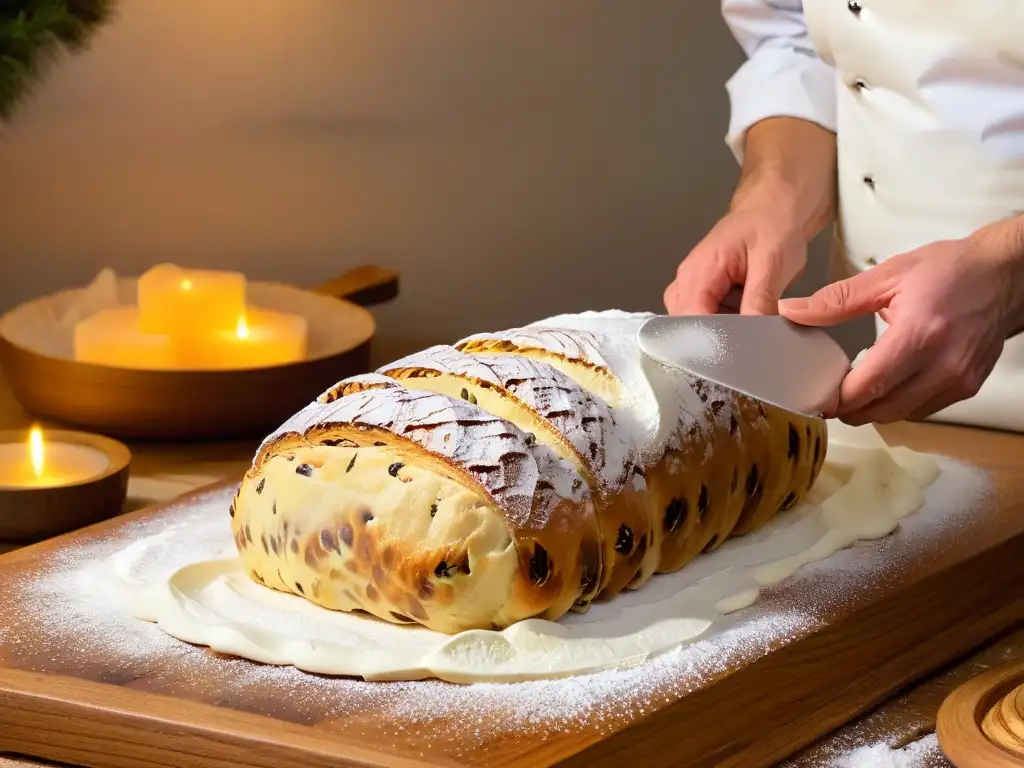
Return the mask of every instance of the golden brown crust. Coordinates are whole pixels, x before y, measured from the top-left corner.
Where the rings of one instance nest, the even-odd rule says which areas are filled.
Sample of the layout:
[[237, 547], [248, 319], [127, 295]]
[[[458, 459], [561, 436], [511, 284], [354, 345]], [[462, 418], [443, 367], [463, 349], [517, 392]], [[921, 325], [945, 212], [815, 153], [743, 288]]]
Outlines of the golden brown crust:
[[[670, 449], [656, 466], [648, 470], [650, 504], [662, 513], [664, 534], [658, 572], [674, 572], [700, 554], [718, 548], [726, 539], [756, 530], [781, 511], [795, 506], [812, 486], [824, 462], [826, 434], [825, 421], [790, 413], [735, 393], [726, 394], [727, 402], [708, 396], [707, 428], [691, 427], [678, 449]], [[713, 419], [714, 412], [729, 407], [733, 412], [727, 422]], [[698, 393], [706, 392], [704, 383], [694, 382]]]
[[602, 536], [604, 561], [607, 565], [603, 584], [597, 599], [604, 601], [613, 597], [628, 587], [639, 587], [656, 571], [659, 555], [657, 529], [649, 509], [646, 486], [631, 485], [597, 510]]
[[[588, 488], [573, 468], [546, 447], [530, 443], [518, 428], [467, 403], [434, 393], [409, 390], [381, 377], [358, 377], [337, 390], [333, 400], [313, 403], [265, 441], [244, 481], [235, 516], [236, 530], [246, 533], [240, 550], [247, 549], [254, 519], [262, 504], [248, 489], [268, 485], [271, 473], [281, 474], [281, 463], [305, 467], [299, 478], [285, 473], [286, 490], [275, 513], [292, 522], [291, 538], [284, 552], [262, 552], [287, 561], [296, 545], [309, 568], [331, 571], [329, 552], [318, 544], [316, 532], [307, 541], [299, 536], [314, 507], [333, 494], [338, 499], [323, 530], [344, 529], [352, 534], [336, 554], [346, 556], [346, 568], [371, 587], [380, 601], [358, 607], [394, 622], [393, 611], [424, 624], [452, 631], [482, 626], [468, 602], [480, 599], [481, 571], [473, 566], [461, 578], [436, 590], [436, 602], [428, 605], [419, 593], [423, 580], [443, 564], [458, 567], [468, 563], [466, 548], [481, 535], [466, 515], [454, 515], [446, 523], [454, 533], [444, 550], [410, 543], [382, 548], [372, 534], [386, 524], [398, 530], [414, 511], [404, 500], [362, 498], [357, 486], [367, 481], [368, 463], [358, 460], [358, 451], [387, 451], [393, 463], [374, 469], [380, 477], [426, 487], [443, 480], [469, 494], [500, 517], [513, 548], [516, 565], [502, 584], [486, 586], [490, 609], [486, 626], [503, 626], [533, 616], [557, 618], [577, 602], [591, 599], [604, 574], [599, 530]], [[363, 531], [339, 510], [363, 499], [357, 516], [370, 509], [375, 525]], [[327, 578], [327, 585], [303, 596], [323, 605], [339, 580]], [[410, 604], [414, 596], [429, 618], [394, 609]], [[354, 471], [338, 471], [340, 458], [352, 455]], [[302, 507], [293, 505], [315, 482], [320, 484]], [[448, 595], [447, 616], [431, 611]], [[430, 499], [419, 502], [418, 514], [426, 514]], [[490, 532], [485, 538], [501, 546], [501, 540]], [[264, 507], [258, 516], [265, 521], [269, 516]]]
[[[781, 511], [792, 508], [801, 500], [812, 485], [823, 465], [827, 439], [827, 428], [824, 420], [799, 415], [742, 396], [738, 397], [741, 413], [748, 415], [747, 423], [759, 423], [765, 425], [759, 430], [744, 437], [745, 452], [751, 467], [748, 478], [748, 489], [755, 486], [733, 531], [733, 535], [743, 535], [759, 528]], [[761, 415], [761, 422], [756, 422], [750, 418], [751, 413]]]
[[[603, 577], [598, 587], [599, 599], [611, 598], [629, 586], [639, 586], [654, 573], [658, 562], [657, 531], [645, 497], [646, 486], [635, 449], [623, 437], [609, 406], [547, 363], [519, 356], [473, 356], [445, 346], [436, 346], [381, 368], [378, 372], [411, 388], [424, 389], [463, 399], [509, 421], [546, 444], [573, 465], [587, 481], [593, 493], [602, 542]], [[581, 598], [581, 604], [591, 598]]]
[[243, 481], [233, 520], [236, 545], [249, 574], [258, 582], [337, 610], [363, 610], [395, 623], [418, 623], [445, 632], [491, 627], [494, 616], [506, 606], [517, 554], [501, 514], [485, 497], [419, 466], [402, 464], [402, 455], [386, 447], [352, 448], [306, 444], [270, 458], [256, 475]]
[[[800, 500], [814, 482], [824, 462], [827, 436], [824, 421], [787, 412], [696, 379], [690, 380], [694, 403], [658, 455], [623, 452], [615, 442], [630, 439], [623, 384], [603, 356], [599, 337], [563, 329], [534, 331], [520, 345], [508, 339], [473, 338], [456, 347], [482, 359], [468, 362], [454, 348], [386, 367], [380, 374], [352, 377], [331, 388], [264, 441], [233, 505], [235, 540], [247, 568], [256, 580], [337, 610], [365, 610], [388, 621], [420, 623], [442, 632], [504, 626], [534, 616], [556, 620], [567, 611], [641, 586], [654, 572], [672, 572], [731, 537], [751, 532]], [[512, 358], [508, 364], [487, 363], [496, 356]]]
[[[814, 481], [823, 466], [826, 442], [825, 421], [784, 411], [693, 377], [689, 381], [703, 408], [688, 422], [681, 421], [678, 433], [661, 456], [645, 467], [647, 488], [645, 497], [654, 526], [654, 541], [658, 551], [657, 572], [676, 571], [702, 552], [715, 549], [730, 537], [754, 531], [782, 510], [797, 505]], [[482, 334], [457, 343], [457, 349], [481, 355], [519, 355], [550, 363], [610, 403], [618, 401], [622, 385], [602, 354], [600, 342], [589, 333], [556, 328], [532, 327], [499, 333], [492, 338]]]

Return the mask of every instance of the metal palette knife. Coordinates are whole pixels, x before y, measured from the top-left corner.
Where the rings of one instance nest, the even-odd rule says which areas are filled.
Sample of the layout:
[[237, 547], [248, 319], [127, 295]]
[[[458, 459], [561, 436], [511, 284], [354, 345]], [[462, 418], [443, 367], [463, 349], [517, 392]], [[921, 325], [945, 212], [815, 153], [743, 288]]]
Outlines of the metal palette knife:
[[792, 412], [814, 416], [832, 414], [839, 403], [841, 383], [850, 369], [850, 361], [841, 347], [822, 329], [797, 325], [779, 316], [761, 316], [721, 314], [694, 316], [655, 316], [644, 322], [637, 332], [637, 342], [643, 354], [664, 365], [684, 371]]

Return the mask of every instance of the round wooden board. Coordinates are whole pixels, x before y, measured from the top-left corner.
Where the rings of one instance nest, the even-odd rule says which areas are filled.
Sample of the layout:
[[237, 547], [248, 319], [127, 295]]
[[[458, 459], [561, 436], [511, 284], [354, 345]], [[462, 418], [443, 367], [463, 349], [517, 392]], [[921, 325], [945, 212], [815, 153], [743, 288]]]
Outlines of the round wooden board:
[[[78, 290], [67, 291], [22, 304], [0, 318], [0, 359], [8, 385], [21, 405], [34, 416], [120, 438], [155, 440], [225, 439], [262, 436], [310, 402], [318, 394], [344, 377], [367, 371], [375, 322], [371, 313], [351, 300], [370, 305], [397, 296], [398, 274], [378, 267], [362, 266], [312, 291], [275, 283], [249, 282], [248, 299], [253, 305], [304, 315], [309, 329], [309, 357], [299, 363], [247, 370], [137, 370], [80, 363], [71, 358], [70, 331], [59, 327], [57, 322], [74, 303]], [[122, 303], [129, 303], [135, 295], [135, 279], [122, 278], [119, 287]]]
[[977, 676], [953, 691], [944, 701], [938, 713], [936, 730], [942, 750], [957, 768], [1024, 768], [1024, 661], [1018, 661]]

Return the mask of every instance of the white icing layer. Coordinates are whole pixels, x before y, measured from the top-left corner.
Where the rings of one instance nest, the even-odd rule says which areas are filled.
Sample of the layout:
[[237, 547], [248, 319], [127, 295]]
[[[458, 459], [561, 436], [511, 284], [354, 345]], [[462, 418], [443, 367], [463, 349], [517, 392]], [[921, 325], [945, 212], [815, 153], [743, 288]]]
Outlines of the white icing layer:
[[[644, 321], [653, 315], [649, 313], [632, 313], [611, 310], [554, 316], [524, 327], [496, 333], [478, 334], [467, 338], [505, 340], [521, 346], [537, 346], [572, 359], [579, 359], [608, 372], [620, 381], [619, 391], [622, 399], [613, 405], [627, 415], [620, 421], [632, 424], [632, 432], [644, 462], [650, 464], [659, 461], [669, 443], [684, 434], [706, 407], [685, 377], [646, 357], [636, 343], [636, 333]], [[731, 417], [730, 398], [722, 397], [726, 405], [717, 415], [726, 424]]]
[[154, 622], [177, 638], [269, 664], [289, 664], [311, 672], [359, 676], [369, 679], [414, 679], [434, 676], [455, 682], [504, 681], [556, 677], [636, 664], [705, 635], [737, 619], [734, 613], [756, 601], [761, 588], [786, 579], [804, 564], [822, 560], [859, 541], [884, 537], [924, 503], [924, 488], [938, 475], [939, 464], [936, 458], [886, 446], [872, 426], [854, 429], [832, 421], [826, 462], [820, 478], [804, 503], [778, 517], [757, 532], [731, 540], [676, 573], [656, 576], [641, 590], [620, 595], [607, 604], [594, 604], [586, 614], [570, 614], [555, 622], [531, 619], [500, 632], [473, 631], [451, 636], [412, 626], [395, 625], [363, 616], [326, 610], [298, 597], [281, 594], [256, 584], [239, 568], [228, 531], [224, 531], [224, 558], [196, 562], [179, 569], [165, 580], [144, 584], [132, 580], [132, 562], [147, 557], [145, 540], [115, 554], [115, 570], [131, 599], [134, 616]]

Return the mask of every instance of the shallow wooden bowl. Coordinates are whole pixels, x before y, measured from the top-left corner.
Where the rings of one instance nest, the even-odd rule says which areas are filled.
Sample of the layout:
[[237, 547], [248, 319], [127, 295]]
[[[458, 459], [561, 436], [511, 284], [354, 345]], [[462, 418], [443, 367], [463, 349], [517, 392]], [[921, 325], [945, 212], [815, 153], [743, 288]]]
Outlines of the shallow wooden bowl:
[[[80, 289], [64, 292], [25, 303], [0, 317], [0, 360], [7, 383], [22, 406], [33, 415], [67, 425], [124, 438], [161, 441], [250, 438], [266, 434], [341, 378], [366, 371], [376, 322], [365, 306], [390, 300], [398, 291], [398, 273], [378, 267], [362, 266], [312, 291], [275, 283], [249, 282], [248, 297], [250, 304], [304, 315], [309, 329], [309, 358], [297, 363], [257, 369], [220, 371], [208, 370], [151, 371], [78, 363], [73, 358], [73, 328], [61, 328], [44, 346], [35, 342], [40, 322], [59, 322], [63, 308], [73, 306]], [[136, 279], [123, 277], [118, 287], [123, 304], [134, 302]]]
[[1019, 661], [995, 669], [974, 678], [957, 688], [945, 699], [938, 713], [936, 730], [941, 749], [957, 768], [1024, 768], [1024, 662]]
[[[127, 494], [131, 455], [127, 447], [117, 441], [94, 434], [47, 429], [46, 440], [57, 443], [68, 443], [87, 446], [106, 454], [109, 464], [103, 473], [79, 482], [51, 487], [33, 488], [0, 487], [0, 540], [22, 542], [37, 541], [71, 531], [117, 515], [123, 510]], [[26, 436], [25, 431], [0, 431], [0, 444], [24, 442]]]

